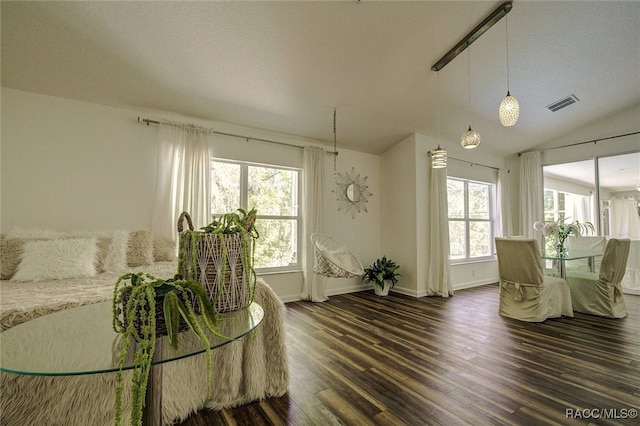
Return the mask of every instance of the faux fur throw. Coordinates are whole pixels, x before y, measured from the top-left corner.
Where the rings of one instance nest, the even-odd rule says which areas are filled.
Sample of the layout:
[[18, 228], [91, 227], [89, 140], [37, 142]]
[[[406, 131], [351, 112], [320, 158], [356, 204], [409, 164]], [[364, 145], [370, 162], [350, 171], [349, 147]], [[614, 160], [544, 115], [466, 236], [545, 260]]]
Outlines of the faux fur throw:
[[[264, 319], [258, 327], [242, 339], [212, 351], [214, 368], [212, 380], [213, 398], [207, 401], [206, 356], [202, 354], [163, 364], [163, 424], [170, 425], [176, 420], [182, 421], [192, 413], [204, 408], [217, 409], [236, 406], [265, 398], [281, 396], [287, 392], [289, 379], [284, 326], [284, 304], [264, 281], [259, 279], [256, 288], [255, 301], [264, 308]], [[115, 372], [91, 375], [51, 377], [24, 376], [0, 372], [0, 425], [12, 426], [33, 425], [63, 426], [112, 425], [114, 421]], [[124, 423], [129, 425], [130, 395], [126, 385], [123, 401]], [[125, 384], [130, 382], [130, 370], [124, 373]], [[173, 350], [166, 344], [165, 351]]]
[[[26, 321], [45, 315], [65, 309], [110, 300], [113, 296], [113, 286], [120, 275], [126, 272], [139, 272], [140, 268], [131, 268], [118, 272], [105, 272], [89, 278], [85, 277], [70, 278], [61, 280], [50, 280], [25, 283], [5, 280], [0, 281], [0, 330], [5, 330]], [[176, 274], [177, 268], [177, 262], [157, 262], [144, 268], [144, 271], [161, 278], [169, 278]]]

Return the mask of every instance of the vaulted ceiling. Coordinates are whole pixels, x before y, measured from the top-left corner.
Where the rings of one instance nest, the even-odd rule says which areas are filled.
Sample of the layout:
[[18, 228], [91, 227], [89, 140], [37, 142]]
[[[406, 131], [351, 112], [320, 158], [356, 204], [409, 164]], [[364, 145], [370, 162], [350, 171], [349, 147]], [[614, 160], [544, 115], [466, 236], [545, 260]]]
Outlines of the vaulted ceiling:
[[[337, 109], [338, 144], [365, 152], [379, 153], [415, 132], [441, 138], [443, 146], [456, 144], [470, 123], [483, 137], [479, 148], [498, 155], [509, 155], [571, 133], [577, 128], [631, 108], [640, 109], [640, 1], [515, 1], [508, 17], [510, 89], [520, 102], [521, 116], [515, 127], [503, 128], [498, 121], [497, 108], [507, 89], [506, 20], [501, 20], [440, 72], [431, 72], [431, 66], [502, 2], [490, 1], [383, 1], [363, 1], [163, 2], [1, 2], [2, 86], [117, 107], [164, 110], [190, 117], [227, 122], [329, 142], [333, 140], [333, 108]], [[544, 107], [573, 93], [580, 101], [553, 114]]]

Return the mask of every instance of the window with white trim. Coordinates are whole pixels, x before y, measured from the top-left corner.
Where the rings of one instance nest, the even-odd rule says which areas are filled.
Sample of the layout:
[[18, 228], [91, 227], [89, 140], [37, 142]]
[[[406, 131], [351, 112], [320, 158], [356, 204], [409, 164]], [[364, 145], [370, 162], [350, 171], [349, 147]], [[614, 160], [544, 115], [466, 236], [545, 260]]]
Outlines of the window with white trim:
[[450, 239], [450, 259], [452, 263], [494, 259], [494, 232], [493, 225], [495, 184], [448, 177], [447, 182], [449, 235]]
[[544, 222], [552, 222], [566, 218], [565, 207], [565, 201], [567, 193], [551, 189], [544, 188], [544, 199], [543, 203], [544, 207]]
[[301, 214], [299, 206], [301, 182], [301, 171], [297, 169], [261, 164], [213, 159], [211, 178], [212, 183], [211, 210], [212, 216], [218, 216], [241, 208], [248, 211], [253, 208], [257, 209], [256, 228], [259, 234], [255, 249], [254, 266], [259, 272], [274, 272], [295, 270], [300, 269], [300, 238]]
[[[543, 198], [544, 218], [544, 222], [555, 222], [561, 220], [569, 223], [578, 220], [583, 223], [592, 221], [591, 218], [592, 215], [590, 210], [592, 201], [590, 196], [587, 196], [548, 188], [544, 188]], [[545, 252], [548, 253], [555, 251], [555, 238], [545, 238]]]

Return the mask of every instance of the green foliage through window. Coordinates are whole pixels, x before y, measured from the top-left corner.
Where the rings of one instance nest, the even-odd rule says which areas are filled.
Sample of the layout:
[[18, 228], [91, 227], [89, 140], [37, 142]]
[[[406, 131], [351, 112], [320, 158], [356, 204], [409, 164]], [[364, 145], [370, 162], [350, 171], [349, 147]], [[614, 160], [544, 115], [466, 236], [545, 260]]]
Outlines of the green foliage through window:
[[211, 214], [216, 216], [242, 208], [246, 210], [256, 208], [258, 214], [255, 225], [260, 236], [256, 244], [254, 263], [255, 268], [271, 270], [288, 270], [299, 267], [299, 237], [300, 217], [299, 200], [300, 170], [240, 162], [212, 160], [212, 183]]
[[454, 261], [461, 261], [493, 257], [493, 242], [494, 238], [492, 222], [493, 216], [493, 199], [494, 185], [485, 183], [453, 178], [447, 178], [447, 186], [450, 250], [450, 259]]

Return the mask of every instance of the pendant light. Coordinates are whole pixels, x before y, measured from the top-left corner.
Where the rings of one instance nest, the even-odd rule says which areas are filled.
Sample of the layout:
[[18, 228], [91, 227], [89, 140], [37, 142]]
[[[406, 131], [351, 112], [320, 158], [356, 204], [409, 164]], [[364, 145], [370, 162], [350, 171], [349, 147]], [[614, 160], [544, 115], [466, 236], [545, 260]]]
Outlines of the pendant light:
[[[472, 149], [476, 147], [480, 144], [481, 138], [478, 132], [472, 130], [470, 123], [467, 131], [461, 135], [461, 145], [466, 149]], [[467, 47], [468, 57], [468, 90], [469, 94], [468, 107], [469, 123], [471, 116], [471, 94], [470, 71], [470, 47]]]
[[[446, 149], [440, 147], [439, 143], [437, 148], [430, 152], [431, 158], [431, 165], [433, 169], [446, 168], [447, 164], [447, 154]], [[439, 76], [440, 75], [436, 74], [437, 84], [437, 135], [439, 141], [440, 139], [440, 107], [439, 84]]]
[[507, 59], [507, 94], [500, 104], [499, 109], [499, 118], [502, 125], [508, 127], [515, 125], [519, 117], [519, 104], [516, 98], [510, 94], [509, 81], [509, 65], [508, 32], [508, 16], [505, 16], [506, 45]]
[[447, 156], [446, 149], [442, 148], [438, 145], [436, 149], [431, 152], [431, 160], [433, 169], [442, 168], [446, 168], [447, 164]]

